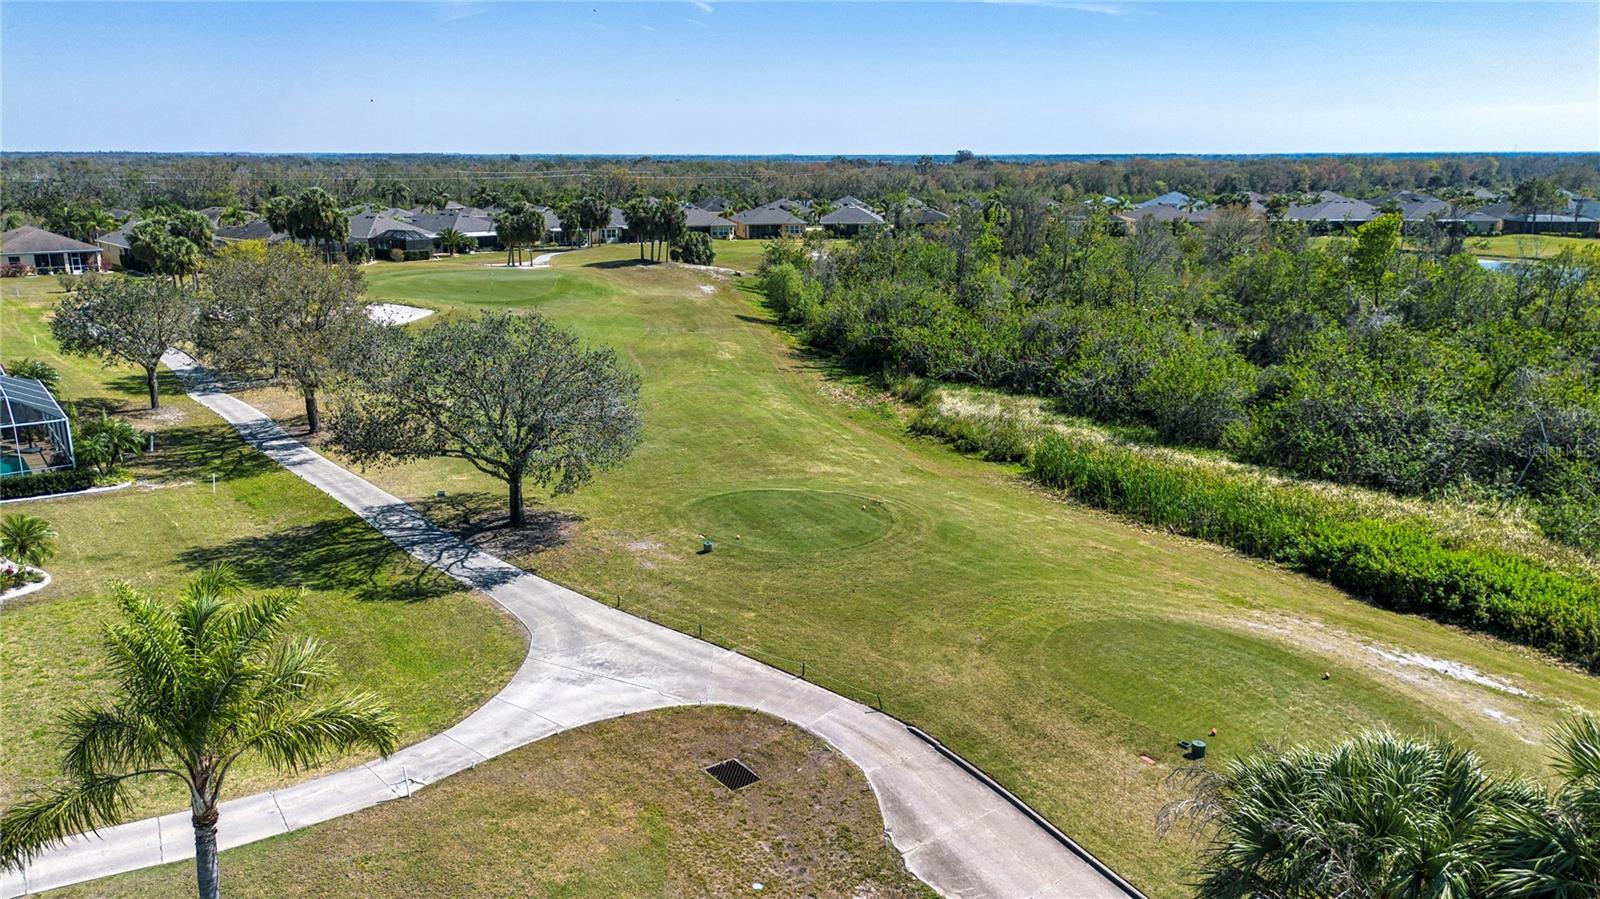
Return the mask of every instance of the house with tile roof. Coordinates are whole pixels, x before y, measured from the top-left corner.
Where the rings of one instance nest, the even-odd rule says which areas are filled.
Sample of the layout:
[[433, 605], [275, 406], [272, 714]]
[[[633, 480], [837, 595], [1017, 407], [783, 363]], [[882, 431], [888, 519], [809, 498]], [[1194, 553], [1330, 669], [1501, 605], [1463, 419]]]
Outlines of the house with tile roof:
[[74, 274], [102, 270], [102, 249], [98, 246], [32, 226], [23, 225], [0, 234], [0, 260], [8, 273], [25, 274], [67, 273]]
[[881, 229], [885, 224], [885, 220], [875, 212], [864, 205], [849, 204], [841, 202], [834, 210], [822, 216], [818, 223], [833, 236], [843, 237], [852, 236], [863, 232]]
[[368, 247], [375, 257], [389, 254], [394, 250], [399, 250], [408, 255], [431, 254], [436, 234], [406, 219], [398, 217], [389, 210], [381, 212], [363, 212], [350, 217], [349, 242], [353, 245], [362, 245]]
[[474, 240], [480, 249], [494, 249], [499, 247], [497, 232], [492, 214], [486, 210], [455, 204], [435, 213], [420, 213], [410, 216], [410, 221], [421, 229], [431, 232], [436, 236], [447, 229], [453, 229]]
[[1284, 220], [1304, 223], [1315, 232], [1326, 232], [1344, 230], [1370, 221], [1379, 214], [1374, 206], [1364, 201], [1344, 196], [1331, 191], [1324, 191], [1317, 195], [1314, 202], [1291, 204], [1284, 216]]
[[794, 214], [786, 204], [798, 205], [795, 201], [781, 200], [730, 216], [735, 226], [734, 237], [742, 239], [766, 239], [802, 236], [806, 222]]
[[714, 239], [727, 239], [732, 237], [735, 227], [734, 222], [712, 211], [695, 206], [685, 206], [686, 231], [705, 233]]
[[217, 242], [224, 245], [248, 241], [259, 241], [272, 245], [293, 239], [288, 233], [274, 231], [266, 221], [258, 218], [242, 224], [218, 228], [214, 233]]
[[1169, 192], [1137, 204], [1134, 208], [1141, 209], [1163, 206], [1181, 208], [1192, 203], [1193, 199], [1188, 195], [1179, 191], [1169, 191]]

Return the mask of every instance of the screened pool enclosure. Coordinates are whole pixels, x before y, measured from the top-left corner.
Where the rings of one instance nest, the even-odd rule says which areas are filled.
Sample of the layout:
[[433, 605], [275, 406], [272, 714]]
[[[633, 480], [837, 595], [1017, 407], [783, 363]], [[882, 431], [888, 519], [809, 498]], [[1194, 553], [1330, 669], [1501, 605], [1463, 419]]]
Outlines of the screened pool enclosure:
[[70, 424], [65, 412], [40, 381], [0, 374], [0, 478], [51, 470], [73, 468], [75, 463]]

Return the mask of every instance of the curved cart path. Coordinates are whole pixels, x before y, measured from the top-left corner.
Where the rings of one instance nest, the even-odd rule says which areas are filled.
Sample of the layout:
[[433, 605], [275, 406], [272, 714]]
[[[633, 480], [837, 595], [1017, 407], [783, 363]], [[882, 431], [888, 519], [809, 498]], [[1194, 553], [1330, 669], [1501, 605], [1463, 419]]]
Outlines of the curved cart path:
[[[415, 558], [488, 595], [519, 620], [529, 633], [528, 656], [505, 689], [451, 729], [377, 761], [282, 789], [232, 800], [222, 806], [219, 840], [224, 849], [300, 828], [392, 800], [497, 755], [558, 732], [619, 715], [670, 706], [707, 703], [745, 707], [778, 716], [820, 736], [862, 769], [878, 799], [889, 836], [912, 872], [948, 897], [1124, 897], [1115, 881], [1037, 824], [1028, 814], [891, 717], [753, 660], [606, 606], [488, 555], [435, 527], [409, 505], [297, 442], [260, 411], [215, 387], [192, 359], [174, 351], [163, 360], [178, 373], [190, 395], [233, 425], [253, 446], [352, 510]], [[12, 896], [193, 857], [192, 832], [187, 811], [113, 827], [78, 838], [35, 859], [22, 876], [8, 871], [0, 893]]]

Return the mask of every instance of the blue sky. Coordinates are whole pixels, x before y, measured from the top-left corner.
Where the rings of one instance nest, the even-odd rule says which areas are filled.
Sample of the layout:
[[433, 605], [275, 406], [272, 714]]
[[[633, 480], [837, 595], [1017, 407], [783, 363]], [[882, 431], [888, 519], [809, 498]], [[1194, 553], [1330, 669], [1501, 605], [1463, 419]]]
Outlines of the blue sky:
[[787, 4], [754, 2], [558, 3], [5, 3], [0, 13], [0, 149], [551, 153], [948, 153], [961, 148], [992, 153], [1600, 150], [1600, 2], [1500, 3], [909, 2]]

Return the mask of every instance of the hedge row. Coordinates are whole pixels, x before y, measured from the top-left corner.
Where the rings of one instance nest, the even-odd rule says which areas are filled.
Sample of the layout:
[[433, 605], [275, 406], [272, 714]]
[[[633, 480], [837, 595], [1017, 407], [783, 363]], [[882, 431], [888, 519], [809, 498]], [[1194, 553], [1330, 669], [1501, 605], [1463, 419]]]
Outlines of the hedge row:
[[1041, 484], [1066, 491], [1086, 504], [1129, 516], [1162, 529], [1224, 545], [1256, 557], [1278, 562], [1322, 579], [1387, 609], [1423, 614], [1544, 650], [1600, 672], [1600, 583], [1557, 571], [1538, 561], [1491, 547], [1451, 547], [1425, 522], [1376, 520], [1334, 499], [1303, 489], [1270, 484], [1255, 476], [1188, 465], [1129, 447], [1074, 439], [1054, 432], [1044, 435], [1033, 448], [1029, 471]]
[[91, 467], [82, 467], [4, 478], [0, 478], [0, 499], [7, 499], [31, 497], [82, 490], [95, 486], [98, 473]]

